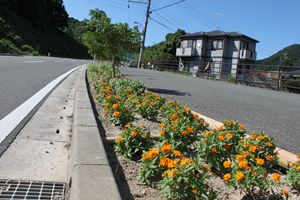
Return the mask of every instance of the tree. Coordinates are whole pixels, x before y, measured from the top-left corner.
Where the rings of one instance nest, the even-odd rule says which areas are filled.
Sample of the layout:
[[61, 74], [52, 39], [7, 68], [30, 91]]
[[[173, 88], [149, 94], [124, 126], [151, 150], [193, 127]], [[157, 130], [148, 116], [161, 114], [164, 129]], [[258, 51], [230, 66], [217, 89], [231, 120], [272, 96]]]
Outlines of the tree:
[[115, 65], [119, 63], [124, 54], [128, 51], [137, 50], [140, 42], [140, 33], [137, 27], [131, 28], [126, 24], [121, 23], [113, 24], [112, 25], [110, 17], [109, 19], [106, 14], [98, 9], [94, 9], [90, 11], [91, 19], [87, 21], [88, 30], [83, 36], [83, 42], [87, 47], [90, 55], [96, 55], [97, 59], [104, 60], [108, 60], [112, 61], [114, 74], [113, 75], [115, 78]]

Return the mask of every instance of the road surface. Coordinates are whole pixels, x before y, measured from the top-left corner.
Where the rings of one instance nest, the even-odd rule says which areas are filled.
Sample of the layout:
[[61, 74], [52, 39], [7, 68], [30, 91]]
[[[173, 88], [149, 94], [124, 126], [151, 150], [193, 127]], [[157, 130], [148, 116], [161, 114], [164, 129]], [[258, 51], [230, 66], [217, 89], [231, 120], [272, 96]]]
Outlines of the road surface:
[[265, 130], [266, 134], [273, 136], [276, 140], [278, 146], [294, 153], [300, 153], [300, 95], [257, 88], [247, 86], [230, 84], [226, 82], [220, 81], [207, 80], [199, 78], [190, 77], [163, 72], [132, 68], [121, 68], [121, 72], [129, 78], [143, 81], [149, 89], [160, 94], [166, 98], [176, 100], [181, 104], [190, 106], [192, 110], [219, 121], [223, 121], [227, 119], [235, 119], [244, 124], [249, 132], [256, 131]]
[[42, 57], [26, 57], [4, 56], [0, 56], [0, 120], [20, 105], [37, 92], [46, 85], [57, 77], [71, 69], [77, 66], [87, 63], [87, 60], [66, 59], [62, 58]]

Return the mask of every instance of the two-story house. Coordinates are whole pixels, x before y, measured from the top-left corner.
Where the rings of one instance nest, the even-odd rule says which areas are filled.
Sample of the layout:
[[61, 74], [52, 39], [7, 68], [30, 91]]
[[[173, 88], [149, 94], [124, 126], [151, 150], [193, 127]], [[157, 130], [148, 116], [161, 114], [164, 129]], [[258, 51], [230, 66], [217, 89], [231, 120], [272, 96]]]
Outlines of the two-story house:
[[[181, 45], [176, 51], [176, 56], [179, 57], [179, 70], [182, 70], [188, 68], [190, 69], [198, 65], [205, 63], [209, 63], [215, 67], [212, 71], [214, 74], [214, 70], [221, 75], [225, 75], [236, 76], [237, 72], [238, 64], [243, 63], [248, 63], [250, 64], [256, 62], [256, 44], [258, 41], [250, 37], [240, 33], [236, 32], [225, 32], [218, 30], [208, 32], [199, 32], [187, 34], [180, 37], [181, 41]], [[243, 69], [239, 69], [240, 74]], [[250, 67], [246, 65], [242, 67]]]

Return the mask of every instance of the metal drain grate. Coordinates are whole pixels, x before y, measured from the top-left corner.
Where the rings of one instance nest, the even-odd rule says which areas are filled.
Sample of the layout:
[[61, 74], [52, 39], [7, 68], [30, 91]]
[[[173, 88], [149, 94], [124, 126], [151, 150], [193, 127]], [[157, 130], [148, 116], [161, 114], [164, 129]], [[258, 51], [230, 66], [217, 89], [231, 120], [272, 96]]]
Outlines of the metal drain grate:
[[0, 200], [16, 200], [14, 199], [23, 200], [63, 200], [65, 196], [65, 183], [46, 182], [30, 181], [7, 180], [1, 180], [0, 178]]

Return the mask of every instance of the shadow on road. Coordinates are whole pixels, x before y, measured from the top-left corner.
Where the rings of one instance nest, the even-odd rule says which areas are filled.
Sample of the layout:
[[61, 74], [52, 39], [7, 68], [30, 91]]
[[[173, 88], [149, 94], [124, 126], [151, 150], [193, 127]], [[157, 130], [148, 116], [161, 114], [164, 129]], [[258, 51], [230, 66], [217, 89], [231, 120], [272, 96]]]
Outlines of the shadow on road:
[[167, 94], [171, 95], [184, 96], [191, 96], [191, 94], [189, 93], [181, 92], [174, 90], [163, 89], [157, 88], [147, 88], [147, 90], [160, 94]]

